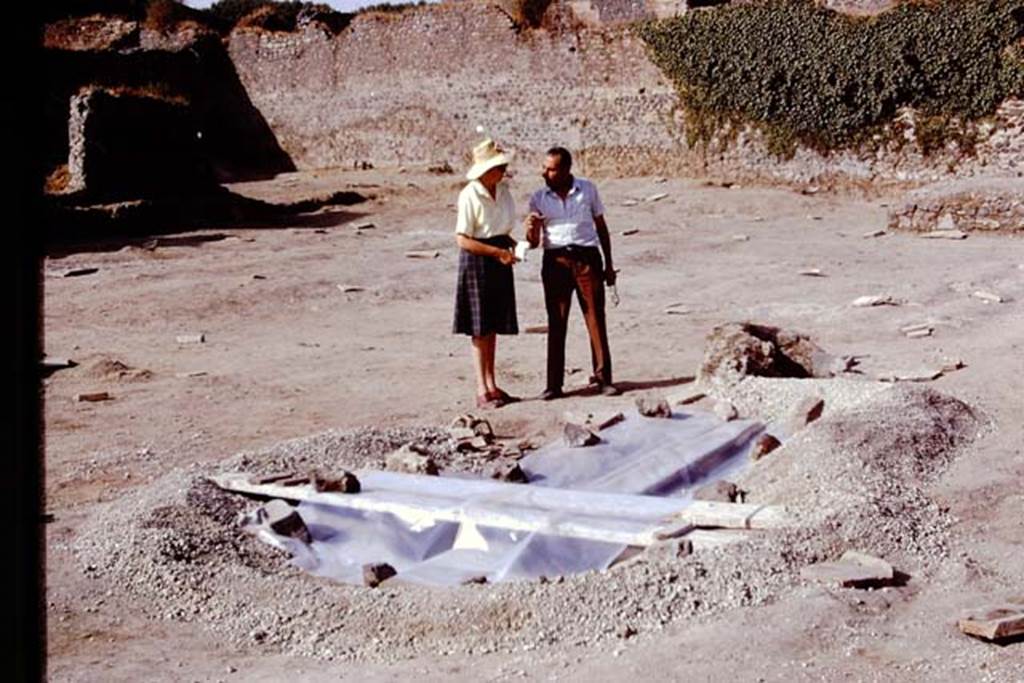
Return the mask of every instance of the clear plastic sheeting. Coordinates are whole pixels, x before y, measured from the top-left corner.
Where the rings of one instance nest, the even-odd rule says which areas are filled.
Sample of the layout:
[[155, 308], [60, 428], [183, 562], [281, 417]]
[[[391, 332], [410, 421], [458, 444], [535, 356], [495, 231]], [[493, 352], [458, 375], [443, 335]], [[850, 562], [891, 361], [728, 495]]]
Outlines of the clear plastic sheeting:
[[[489, 582], [528, 580], [609, 568], [628, 546], [623, 544], [567, 537], [545, 533], [479, 526], [468, 518], [460, 522], [355, 510], [304, 502], [297, 507], [314, 540], [308, 547], [290, 538], [279, 544], [293, 553], [295, 564], [314, 574], [343, 582], [362, 583], [362, 565], [384, 562], [397, 569], [396, 580], [429, 585], [453, 585], [485, 577]], [[744, 465], [753, 441], [765, 429], [760, 423], [740, 420], [725, 423], [710, 414], [678, 414], [669, 419], [650, 419], [632, 413], [623, 421], [600, 432], [602, 443], [588, 448], [571, 448], [557, 441], [519, 461], [531, 481], [524, 485], [690, 499], [694, 488], [723, 477]], [[444, 500], [468, 512], [482, 505], [501, 506], [504, 502], [481, 486], [469, 486], [466, 478], [444, 477], [431, 481], [432, 496], [444, 481]], [[389, 473], [366, 471], [357, 473], [366, 490], [372, 489], [375, 475], [384, 482]]]

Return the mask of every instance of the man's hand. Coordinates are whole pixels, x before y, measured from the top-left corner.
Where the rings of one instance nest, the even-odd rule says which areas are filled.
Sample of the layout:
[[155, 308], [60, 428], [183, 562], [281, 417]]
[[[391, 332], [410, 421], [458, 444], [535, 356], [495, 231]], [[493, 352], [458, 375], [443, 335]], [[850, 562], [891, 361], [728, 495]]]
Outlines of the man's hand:
[[526, 231], [526, 238], [532, 248], [538, 247], [541, 240], [541, 231], [543, 227], [543, 217], [535, 212], [531, 212], [524, 220], [524, 227]]
[[615, 286], [617, 279], [617, 271], [611, 266], [605, 267], [604, 276], [604, 280], [606, 285], [610, 287]]

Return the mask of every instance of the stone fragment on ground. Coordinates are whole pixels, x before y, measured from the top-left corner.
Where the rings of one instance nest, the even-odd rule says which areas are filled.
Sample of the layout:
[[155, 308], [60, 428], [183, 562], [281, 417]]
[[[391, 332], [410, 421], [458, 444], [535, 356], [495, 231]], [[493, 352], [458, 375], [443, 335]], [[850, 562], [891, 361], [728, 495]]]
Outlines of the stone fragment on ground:
[[737, 419], [739, 415], [737, 408], [730, 401], [724, 400], [720, 400], [715, 403], [713, 410], [715, 415], [724, 421], [731, 421]]
[[441, 254], [435, 250], [412, 250], [405, 253], [406, 258], [421, 259], [436, 259]]
[[697, 379], [702, 384], [709, 380], [721, 379], [732, 380], [749, 375], [772, 377], [806, 378], [810, 377], [827, 378], [844, 372], [850, 366], [850, 359], [834, 356], [825, 351], [804, 334], [771, 326], [746, 322], [742, 323], [729, 323], [715, 327], [706, 338], [704, 355]]
[[201, 333], [197, 334], [178, 335], [176, 338], [177, 343], [182, 344], [197, 344], [205, 342], [205, 334]]
[[923, 233], [919, 236], [926, 239], [939, 239], [960, 240], [968, 238], [968, 234], [964, 232], [956, 230], [943, 230], [939, 230]]
[[875, 377], [878, 381], [891, 383], [904, 382], [926, 382], [935, 380], [941, 377], [944, 373], [943, 368], [928, 367], [918, 369], [903, 371], [893, 371], [880, 373]]
[[79, 402], [98, 402], [111, 400], [112, 396], [106, 391], [99, 391], [95, 392], [89, 392], [79, 393], [75, 395], [75, 400]]
[[668, 193], [655, 193], [645, 198], [645, 202], [656, 202], [668, 197]]
[[890, 295], [865, 295], [855, 299], [851, 302], [851, 306], [856, 307], [871, 307], [887, 305], [899, 306], [899, 302]]
[[375, 588], [385, 581], [397, 575], [397, 571], [390, 564], [384, 563], [369, 563], [362, 566], [364, 585], [371, 588]]
[[750, 455], [751, 460], [757, 461], [779, 448], [782, 445], [779, 439], [769, 433], [764, 433], [756, 439], [752, 447]]
[[970, 609], [957, 622], [958, 627], [964, 634], [990, 641], [996, 642], [1024, 636], [1024, 596], [1012, 598], [996, 603]]
[[815, 277], [827, 277], [819, 268], [810, 268], [798, 271], [798, 274], [802, 276]]
[[972, 293], [972, 297], [980, 300], [986, 303], [1005, 303], [1005, 297], [993, 292], [985, 290], [977, 290]]
[[385, 457], [385, 468], [392, 471], [435, 476], [439, 474], [439, 469], [435, 461], [422, 448], [415, 444], [406, 444]]
[[92, 267], [85, 267], [81, 268], [75, 268], [67, 270], [62, 273], [62, 277], [78, 277], [93, 274], [98, 272], [100, 268]]
[[580, 447], [589, 447], [600, 443], [601, 439], [588, 428], [572, 423], [566, 423], [563, 430], [563, 435], [566, 445], [577, 448]]
[[312, 542], [312, 538], [308, 529], [297, 510], [283, 500], [275, 499], [266, 503], [258, 514], [257, 519], [271, 529], [274, 533], [296, 539], [308, 544]]
[[311, 478], [315, 490], [319, 492], [358, 493], [361, 491], [361, 485], [357, 477], [351, 472], [347, 471], [343, 471], [338, 475], [324, 475], [316, 472]]
[[808, 396], [801, 400], [791, 411], [785, 422], [785, 428], [787, 433], [791, 435], [794, 434], [821, 417], [825, 406], [824, 398], [817, 396]]
[[525, 327], [524, 331], [528, 334], [547, 334], [549, 329], [547, 324], [540, 324], [536, 325], [529, 325]]
[[528, 478], [526, 474], [516, 462], [499, 462], [489, 465], [484, 471], [484, 476], [488, 478], [511, 483], [528, 483]]
[[640, 232], [639, 229], [635, 228], [630, 228], [632, 229], [627, 229], [622, 231], [621, 234], [623, 236], [629, 236], [637, 234]]
[[668, 400], [662, 397], [642, 396], [636, 398], [635, 404], [640, 415], [650, 418], [672, 418], [672, 410]]
[[896, 579], [896, 574], [892, 565], [882, 559], [861, 552], [847, 550], [836, 562], [823, 562], [803, 568], [800, 573], [802, 578], [827, 584], [847, 588], [865, 588], [892, 585]]
[[694, 500], [731, 503], [738, 502], [742, 502], [745, 496], [745, 492], [741, 491], [735, 483], [725, 480], [720, 480], [701, 487], [696, 490], [693, 495]]

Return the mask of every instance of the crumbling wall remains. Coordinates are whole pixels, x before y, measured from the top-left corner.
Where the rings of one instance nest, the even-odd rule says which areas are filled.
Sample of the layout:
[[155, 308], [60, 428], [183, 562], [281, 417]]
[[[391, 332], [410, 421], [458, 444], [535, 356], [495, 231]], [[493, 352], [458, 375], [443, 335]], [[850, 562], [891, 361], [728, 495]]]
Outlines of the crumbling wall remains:
[[[251, 100], [263, 114], [285, 150], [300, 168], [351, 167], [365, 161], [377, 164], [430, 164], [444, 159], [460, 168], [480, 126], [530, 164], [552, 143], [564, 144], [576, 153], [584, 173], [673, 173], [762, 179], [785, 182], [872, 186], [932, 182], [953, 175], [1000, 172], [1016, 176], [1024, 155], [1024, 105], [1009, 100], [990, 121], [980, 123], [972, 150], [952, 146], [922, 154], [914, 138], [914, 112], [906, 112], [896, 124], [893, 141], [868, 148], [825, 155], [801, 147], [789, 161], [768, 153], [758, 133], [742, 130], [732, 145], [707, 150], [688, 148], [676, 91], [648, 59], [642, 42], [625, 25], [580, 21], [581, 2], [552, 4], [543, 28], [519, 31], [502, 11], [487, 3], [468, 0], [412, 9], [399, 14], [361, 14], [337, 37], [312, 27], [297, 33], [274, 33], [241, 28], [230, 36], [228, 52]], [[631, 7], [590, 2], [590, 13]]]

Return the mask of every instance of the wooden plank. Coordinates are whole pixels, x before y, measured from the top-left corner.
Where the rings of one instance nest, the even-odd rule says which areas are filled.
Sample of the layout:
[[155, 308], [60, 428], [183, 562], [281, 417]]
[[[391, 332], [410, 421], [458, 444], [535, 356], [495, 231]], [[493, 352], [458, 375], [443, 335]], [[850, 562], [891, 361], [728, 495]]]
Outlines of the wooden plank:
[[444, 478], [381, 472], [361, 472], [362, 491], [358, 494], [318, 492], [307, 486], [285, 486], [277, 483], [257, 484], [244, 474], [230, 474], [211, 477], [215, 484], [227, 490], [269, 497], [306, 501], [350, 509], [393, 514], [415, 526], [428, 526], [436, 521], [469, 522], [478, 525], [645, 546], [685, 529], [700, 526], [718, 526], [742, 529], [779, 527], [786, 520], [781, 510], [764, 506], [697, 501], [688, 504], [685, 499], [570, 490], [479, 480]]

